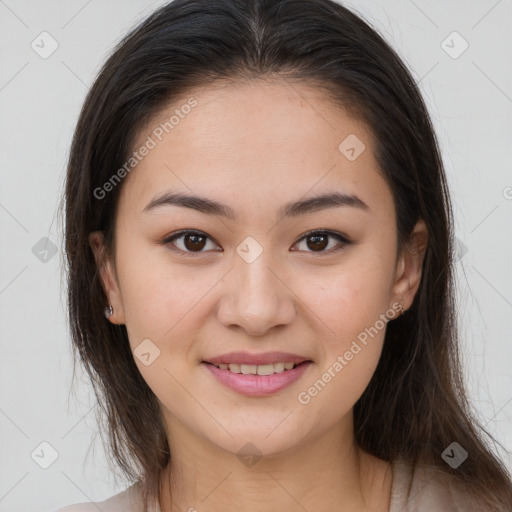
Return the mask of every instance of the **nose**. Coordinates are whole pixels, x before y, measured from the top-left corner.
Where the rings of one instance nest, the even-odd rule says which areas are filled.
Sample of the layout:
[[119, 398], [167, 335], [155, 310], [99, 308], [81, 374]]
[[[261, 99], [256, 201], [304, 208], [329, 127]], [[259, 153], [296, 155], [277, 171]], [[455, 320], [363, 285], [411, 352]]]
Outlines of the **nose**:
[[295, 296], [285, 281], [287, 277], [286, 272], [266, 257], [266, 250], [256, 260], [249, 263], [236, 255], [234, 262], [234, 267], [225, 278], [225, 286], [217, 312], [217, 319], [226, 328], [243, 330], [250, 336], [263, 336], [273, 328], [290, 324], [295, 317], [296, 312], [295, 303]]

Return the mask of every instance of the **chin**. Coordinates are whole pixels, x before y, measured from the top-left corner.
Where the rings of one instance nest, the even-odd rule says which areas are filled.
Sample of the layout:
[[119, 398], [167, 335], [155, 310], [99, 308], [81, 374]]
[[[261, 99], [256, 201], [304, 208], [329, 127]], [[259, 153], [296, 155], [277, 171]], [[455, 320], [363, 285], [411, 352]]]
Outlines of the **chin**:
[[265, 426], [260, 429], [245, 429], [238, 432], [228, 428], [228, 430], [233, 437], [224, 436], [220, 439], [209, 438], [209, 440], [223, 450], [241, 458], [242, 462], [246, 458], [250, 459], [250, 457], [259, 458], [264, 457], [270, 459], [277, 458], [288, 452], [292, 452], [301, 442], [296, 430], [291, 429], [278, 432], [279, 427], [273, 431]]

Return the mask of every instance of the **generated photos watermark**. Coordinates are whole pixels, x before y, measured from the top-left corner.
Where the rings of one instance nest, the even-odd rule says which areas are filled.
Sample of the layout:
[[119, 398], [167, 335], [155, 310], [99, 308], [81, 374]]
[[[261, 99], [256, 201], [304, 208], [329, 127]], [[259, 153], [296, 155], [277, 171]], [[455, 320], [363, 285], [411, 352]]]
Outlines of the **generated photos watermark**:
[[153, 149], [162, 141], [165, 134], [169, 134], [191, 111], [198, 103], [196, 99], [191, 97], [182, 105], [174, 111], [167, 121], [162, 122], [152, 130], [151, 135], [147, 136], [146, 140], [118, 170], [100, 187], [94, 189], [93, 194], [96, 199], [101, 200], [105, 198], [108, 192], [111, 192], [144, 158]]
[[372, 338], [378, 334], [386, 325], [388, 321], [392, 320], [400, 314], [404, 307], [396, 301], [385, 313], [380, 315], [379, 319], [370, 327], [366, 328], [357, 335], [357, 341], [353, 340], [349, 349], [345, 351], [342, 355], [338, 355], [337, 359], [333, 363], [307, 390], [299, 392], [297, 398], [300, 404], [305, 405], [309, 404], [313, 398], [317, 396], [326, 386], [334, 378], [344, 369], [355, 356], [361, 352], [363, 348], [367, 345], [369, 336]]

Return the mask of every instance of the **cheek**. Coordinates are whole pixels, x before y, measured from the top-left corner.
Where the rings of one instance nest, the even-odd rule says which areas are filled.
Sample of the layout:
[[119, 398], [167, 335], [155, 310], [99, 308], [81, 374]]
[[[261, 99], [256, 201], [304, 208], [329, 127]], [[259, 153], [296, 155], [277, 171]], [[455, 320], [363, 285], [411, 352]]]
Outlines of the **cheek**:
[[317, 323], [314, 327], [318, 337], [319, 366], [312, 382], [305, 382], [298, 399], [301, 404], [311, 404], [315, 409], [325, 411], [324, 421], [328, 424], [349, 412], [367, 387], [374, 373], [380, 358], [387, 324], [383, 318], [388, 309], [386, 299], [386, 282], [378, 272], [361, 268], [360, 272], [352, 271], [332, 276], [328, 281], [320, 283], [316, 280], [317, 287], [314, 299], [308, 305], [314, 312]]
[[[135, 362], [144, 380], [166, 407], [179, 416], [180, 410], [174, 410], [177, 404], [186, 404], [190, 398], [179, 382], [185, 382], [189, 365], [196, 364], [191, 349], [197, 337], [197, 332], [203, 321], [202, 317], [206, 314], [204, 295], [215, 283], [215, 275], [203, 274], [200, 279], [190, 271], [176, 265], [171, 265], [163, 254], [153, 255], [149, 253], [132, 253], [131, 258], [119, 259], [119, 278], [122, 284], [123, 304], [125, 311], [126, 327]], [[148, 358], [144, 360], [144, 354], [149, 354]]]
[[349, 338], [354, 338], [367, 327], [373, 325], [388, 308], [389, 292], [389, 285], [388, 274], [390, 270], [383, 267], [379, 262], [374, 260], [363, 263], [359, 260], [356, 264], [341, 265], [321, 275], [317, 274], [304, 277], [297, 281], [297, 293], [318, 320], [328, 340], [333, 341], [333, 348], [338, 348], [339, 344], [344, 342]]
[[299, 403], [304, 405], [306, 413], [313, 411], [322, 411], [322, 422], [327, 425], [332, 424], [349, 413], [366, 389], [375, 371], [380, 355], [381, 340], [375, 339], [366, 346], [356, 340], [354, 344], [350, 342], [340, 350], [332, 353], [309, 382], [305, 382], [297, 397]]
[[[181, 265], [171, 264], [170, 259], [166, 257], [165, 249], [153, 249], [146, 251], [132, 252], [129, 258], [120, 258], [118, 264], [120, 281], [122, 285], [123, 304], [125, 312], [126, 326], [133, 349], [144, 339], [149, 338], [163, 350], [171, 352], [183, 351], [184, 346], [191, 343], [201, 322], [199, 318], [204, 314], [205, 295], [215, 284], [218, 279], [217, 272], [201, 273]], [[139, 246], [144, 247], [142, 241]]]
[[319, 338], [318, 347], [320, 366], [314, 382], [305, 383], [304, 400], [316, 401], [316, 406], [329, 410], [333, 403], [339, 404], [337, 408], [331, 409], [332, 419], [338, 414], [347, 412], [359, 398], [371, 379], [380, 358], [387, 324], [385, 315], [388, 310], [389, 290], [388, 274], [392, 271], [379, 259], [358, 257], [357, 262], [349, 262], [321, 278], [317, 276], [301, 280], [301, 290], [298, 295], [309, 299], [304, 301], [314, 315], [309, 315], [317, 322], [314, 328]]

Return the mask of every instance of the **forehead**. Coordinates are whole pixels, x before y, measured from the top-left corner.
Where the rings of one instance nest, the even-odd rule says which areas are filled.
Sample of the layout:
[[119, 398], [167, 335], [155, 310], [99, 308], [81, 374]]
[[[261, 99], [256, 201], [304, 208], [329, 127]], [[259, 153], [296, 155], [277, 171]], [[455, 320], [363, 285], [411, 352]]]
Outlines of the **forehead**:
[[356, 194], [366, 203], [381, 203], [380, 208], [392, 207], [391, 194], [374, 158], [372, 134], [363, 122], [351, 115], [340, 105], [333, 102], [320, 88], [285, 80], [273, 81], [254, 80], [249, 82], [217, 82], [205, 87], [192, 89], [163, 108], [140, 130], [134, 149], [140, 148], [149, 137], [155, 145], [130, 174], [123, 185], [121, 203], [140, 212], [156, 193], [170, 189], [212, 196], [237, 210], [250, 205], [269, 208], [305, 196], [333, 190]]

